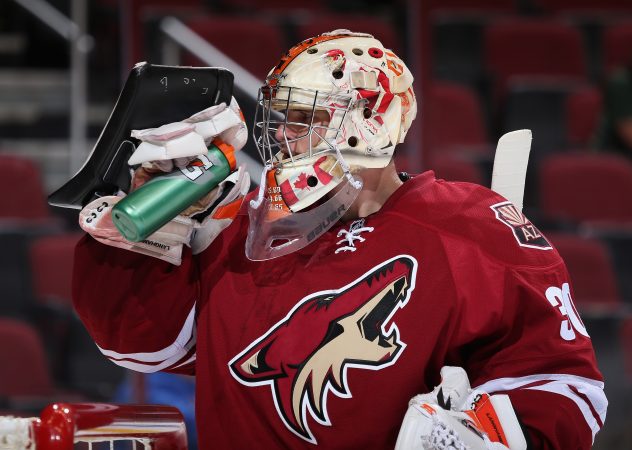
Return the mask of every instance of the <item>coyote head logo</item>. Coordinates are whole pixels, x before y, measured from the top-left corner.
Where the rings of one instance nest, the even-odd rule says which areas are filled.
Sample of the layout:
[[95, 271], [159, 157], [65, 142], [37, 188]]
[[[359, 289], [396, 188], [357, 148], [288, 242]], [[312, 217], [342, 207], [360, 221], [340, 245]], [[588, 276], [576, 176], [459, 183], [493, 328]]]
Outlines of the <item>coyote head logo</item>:
[[351, 283], [339, 289], [317, 292], [304, 298], [278, 323], [229, 362], [230, 373], [245, 386], [270, 386], [276, 409], [285, 426], [296, 435], [309, 442], [317, 442], [308, 425], [308, 411], [312, 418], [322, 425], [331, 425], [326, 407], [329, 391], [342, 398], [351, 398], [347, 380], [347, 368], [378, 370], [395, 363], [405, 346], [400, 340], [399, 331], [395, 323], [388, 324], [398, 309], [405, 306], [415, 286], [417, 260], [407, 255], [400, 255], [375, 267]]

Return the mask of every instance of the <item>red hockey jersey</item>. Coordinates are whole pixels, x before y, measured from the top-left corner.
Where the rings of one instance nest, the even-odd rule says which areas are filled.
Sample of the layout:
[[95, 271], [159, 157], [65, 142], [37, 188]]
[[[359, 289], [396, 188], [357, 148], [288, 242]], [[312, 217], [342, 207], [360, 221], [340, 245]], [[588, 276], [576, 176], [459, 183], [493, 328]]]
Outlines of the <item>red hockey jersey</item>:
[[516, 207], [488, 189], [473, 184], [444, 182], [428, 171], [404, 183], [375, 215], [350, 223], [340, 223], [301, 251], [266, 262], [251, 262], [243, 255], [248, 218], [242, 215], [198, 258], [186, 252], [179, 268], [153, 258], [102, 245], [86, 236], [77, 246], [74, 291], [75, 307], [103, 353], [119, 365], [146, 372], [165, 370], [196, 374], [196, 412], [200, 445], [202, 449], [257, 448], [392, 449], [410, 397], [430, 391], [438, 382], [442, 365], [464, 366], [472, 384], [491, 392], [507, 392], [536, 449], [587, 449], [604, 422], [607, 403], [590, 339], [573, 303], [568, 274], [560, 257], [547, 240]]

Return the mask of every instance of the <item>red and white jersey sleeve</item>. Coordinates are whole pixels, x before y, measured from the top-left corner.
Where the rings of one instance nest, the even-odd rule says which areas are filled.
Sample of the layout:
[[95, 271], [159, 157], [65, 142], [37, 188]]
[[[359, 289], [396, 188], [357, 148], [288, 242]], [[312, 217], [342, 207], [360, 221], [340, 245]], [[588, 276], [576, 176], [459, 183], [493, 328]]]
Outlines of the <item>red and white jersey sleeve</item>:
[[[596, 365], [589, 335], [574, 306], [568, 275], [561, 261], [557, 264], [538, 269], [517, 267], [507, 268], [497, 298], [489, 297], [489, 303], [498, 302], [497, 314], [492, 314], [497, 323], [488, 343], [484, 337], [478, 341], [482, 344], [468, 354], [466, 365], [475, 385], [480, 389], [492, 393], [508, 393], [523, 424], [527, 427], [534, 448], [588, 448], [605, 421], [607, 402], [603, 390], [604, 384]], [[471, 330], [477, 325], [470, 323], [464, 327]]]
[[490, 393], [504, 392], [509, 395], [520, 419], [527, 428], [534, 448], [543, 449], [589, 448], [605, 420], [607, 403], [603, 390], [604, 384], [597, 366], [589, 334], [574, 305], [571, 279], [562, 260], [543, 234], [513, 205], [486, 189], [458, 183], [444, 183], [437, 189], [462, 199], [462, 214], [447, 219], [439, 228], [457, 293], [458, 324], [453, 335], [450, 358], [454, 358], [466, 368], [473, 386]]
[[528, 427], [534, 448], [588, 448], [605, 421], [607, 401], [603, 391], [604, 385], [596, 365], [589, 335], [573, 304], [572, 291], [566, 270], [561, 260], [559, 264], [538, 269], [513, 267], [507, 270], [504, 286], [504, 298], [498, 298], [499, 304], [517, 303], [515, 308], [505, 308], [505, 315], [498, 317], [500, 328], [494, 345], [478, 348], [469, 364], [477, 378], [474, 383], [487, 392], [503, 392], [508, 393], [523, 423]]
[[175, 266], [154, 258], [101, 244], [87, 235], [76, 246], [73, 282], [73, 299], [75, 309], [102, 353], [113, 362], [125, 368], [147, 373], [161, 370], [189, 374], [194, 373], [196, 342], [196, 302], [199, 290], [195, 265], [189, 249], [185, 247], [181, 266]]

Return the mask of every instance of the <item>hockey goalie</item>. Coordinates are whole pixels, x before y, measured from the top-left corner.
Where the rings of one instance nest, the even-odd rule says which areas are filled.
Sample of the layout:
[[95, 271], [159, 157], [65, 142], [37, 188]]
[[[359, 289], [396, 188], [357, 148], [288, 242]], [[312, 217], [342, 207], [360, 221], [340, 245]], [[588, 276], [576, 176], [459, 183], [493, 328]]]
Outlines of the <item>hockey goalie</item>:
[[[198, 435], [202, 449], [508, 449], [588, 449], [605, 421], [607, 404], [590, 337], [575, 308], [568, 272], [556, 249], [512, 200], [480, 185], [436, 179], [432, 170], [412, 176], [398, 171], [393, 158], [397, 145], [403, 142], [418, 111], [412, 76], [404, 61], [370, 35], [337, 29], [297, 44], [274, 65], [260, 91], [253, 133], [265, 167], [252, 191], [245, 169], [235, 167], [222, 183], [143, 242], [128, 242], [113, 225], [112, 206], [157, 175], [185, 169], [215, 141], [231, 146], [237, 155], [246, 138], [246, 127], [236, 102], [228, 98], [206, 109], [180, 111], [171, 103], [152, 110], [173, 112], [169, 118], [122, 137], [134, 155], [124, 172], [133, 174], [130, 182], [81, 201], [80, 224], [87, 233], [77, 246], [73, 286], [74, 306], [103, 354], [117, 365], [147, 373], [162, 370], [195, 376]], [[194, 135], [200, 146], [183, 148], [177, 141]]]

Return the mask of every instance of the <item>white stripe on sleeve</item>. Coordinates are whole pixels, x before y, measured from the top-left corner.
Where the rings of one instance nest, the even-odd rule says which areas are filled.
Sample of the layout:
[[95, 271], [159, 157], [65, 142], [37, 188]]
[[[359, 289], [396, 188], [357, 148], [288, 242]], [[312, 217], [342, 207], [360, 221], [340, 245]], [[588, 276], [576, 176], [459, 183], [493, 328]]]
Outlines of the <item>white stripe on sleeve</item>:
[[99, 350], [114, 363], [123, 367], [136, 371], [148, 373], [160, 371], [180, 362], [191, 350], [196, 344], [195, 309], [195, 304], [194, 304], [185, 321], [178, 336], [172, 344], [160, 350], [153, 352], [127, 353], [121, 353], [99, 347]]
[[[482, 384], [476, 388], [489, 393], [518, 389], [541, 390], [565, 396], [576, 404], [592, 432], [593, 442], [597, 432], [605, 421], [608, 402], [603, 391], [604, 383], [600, 381], [574, 375], [560, 374], [536, 374], [522, 377], [494, 379]], [[582, 396], [578, 395], [571, 387], [575, 388]], [[538, 382], [537, 386], [528, 386]]]
[[[597, 421], [585, 399], [577, 395], [566, 383], [560, 382], [551, 382], [543, 385], [526, 388], [529, 390], [539, 390], [563, 395], [573, 401], [580, 410], [592, 432], [592, 437], [593, 443], [596, 434], [600, 430], [601, 426]], [[602, 412], [595, 408], [601, 420], [605, 419], [605, 410]], [[597, 401], [603, 401], [607, 404], [603, 391], [600, 392], [604, 399], [596, 398]], [[594, 404], [594, 397], [587, 396], [590, 402]]]

